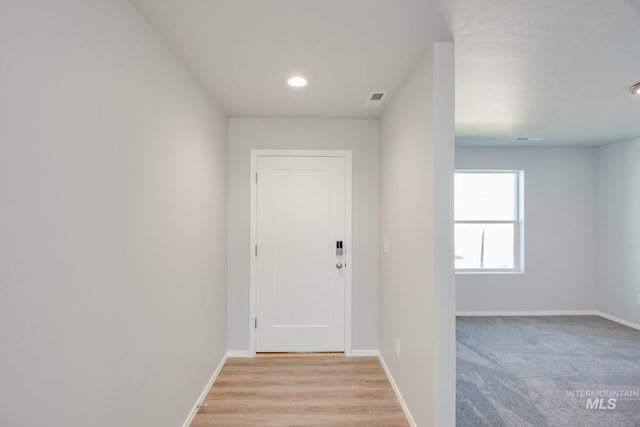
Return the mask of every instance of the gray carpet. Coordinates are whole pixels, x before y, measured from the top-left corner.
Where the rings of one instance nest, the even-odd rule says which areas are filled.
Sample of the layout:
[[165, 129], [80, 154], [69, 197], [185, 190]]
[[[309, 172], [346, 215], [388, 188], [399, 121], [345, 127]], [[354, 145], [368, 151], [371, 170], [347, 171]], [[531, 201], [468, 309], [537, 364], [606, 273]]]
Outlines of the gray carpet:
[[577, 427], [640, 427], [640, 332], [595, 316], [555, 316], [551, 317], [458, 317], [457, 322], [457, 404], [456, 423], [458, 427], [542, 426]]

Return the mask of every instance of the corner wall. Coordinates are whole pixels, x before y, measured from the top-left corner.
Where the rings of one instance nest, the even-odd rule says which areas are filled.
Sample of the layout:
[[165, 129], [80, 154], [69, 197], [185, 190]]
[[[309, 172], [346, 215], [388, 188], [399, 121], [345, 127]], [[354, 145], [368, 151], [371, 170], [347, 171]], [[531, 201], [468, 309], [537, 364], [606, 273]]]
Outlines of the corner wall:
[[[380, 352], [417, 426], [447, 426], [455, 424], [455, 305], [453, 265], [453, 177], [454, 155], [454, 66], [453, 43], [436, 43], [431, 48], [387, 108], [381, 120], [381, 183], [380, 206], [381, 218], [380, 237], [389, 241], [389, 253], [383, 251], [384, 243], [380, 243]], [[396, 339], [400, 340], [400, 355], [396, 355]]]
[[592, 148], [532, 147], [456, 147], [456, 169], [524, 170], [524, 274], [456, 274], [456, 307], [459, 312], [494, 311], [518, 312], [535, 311], [592, 311], [596, 309], [597, 248], [596, 235], [597, 226], [596, 209], [596, 151]]
[[181, 426], [227, 349], [226, 246], [226, 117], [127, 0], [62, 0], [58, 1], [8, 0], [0, 2], [0, 239], [0, 425], [4, 427], [75, 426], [172, 427]]
[[598, 243], [599, 253], [597, 298], [599, 311], [627, 322], [640, 326], [640, 265], [638, 261], [640, 257], [640, 139], [599, 147], [597, 153], [598, 174], [597, 178], [598, 200]]

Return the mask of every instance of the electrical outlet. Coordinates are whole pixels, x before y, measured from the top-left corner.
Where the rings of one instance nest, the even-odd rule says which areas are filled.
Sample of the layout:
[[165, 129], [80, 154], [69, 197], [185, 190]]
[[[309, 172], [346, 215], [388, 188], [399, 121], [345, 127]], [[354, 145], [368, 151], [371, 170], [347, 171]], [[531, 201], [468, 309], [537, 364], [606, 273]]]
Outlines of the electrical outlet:
[[395, 352], [397, 357], [400, 357], [400, 341], [397, 337], [396, 340]]

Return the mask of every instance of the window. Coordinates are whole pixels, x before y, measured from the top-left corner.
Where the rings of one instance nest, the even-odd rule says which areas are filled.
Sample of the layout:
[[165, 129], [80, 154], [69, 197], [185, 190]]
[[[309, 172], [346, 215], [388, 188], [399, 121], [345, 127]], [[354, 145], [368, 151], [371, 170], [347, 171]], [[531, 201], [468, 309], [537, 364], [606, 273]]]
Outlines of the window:
[[519, 272], [523, 271], [522, 250], [523, 235], [522, 224], [522, 197], [523, 171], [455, 171], [455, 267], [457, 272]]

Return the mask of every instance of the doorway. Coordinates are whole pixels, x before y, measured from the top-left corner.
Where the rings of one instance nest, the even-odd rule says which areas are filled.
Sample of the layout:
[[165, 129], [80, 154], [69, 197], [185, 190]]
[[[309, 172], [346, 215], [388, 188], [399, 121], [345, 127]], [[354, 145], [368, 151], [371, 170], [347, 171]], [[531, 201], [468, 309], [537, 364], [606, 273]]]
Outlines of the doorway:
[[251, 150], [251, 192], [250, 355], [260, 352], [344, 352], [348, 357], [351, 348], [351, 151]]

